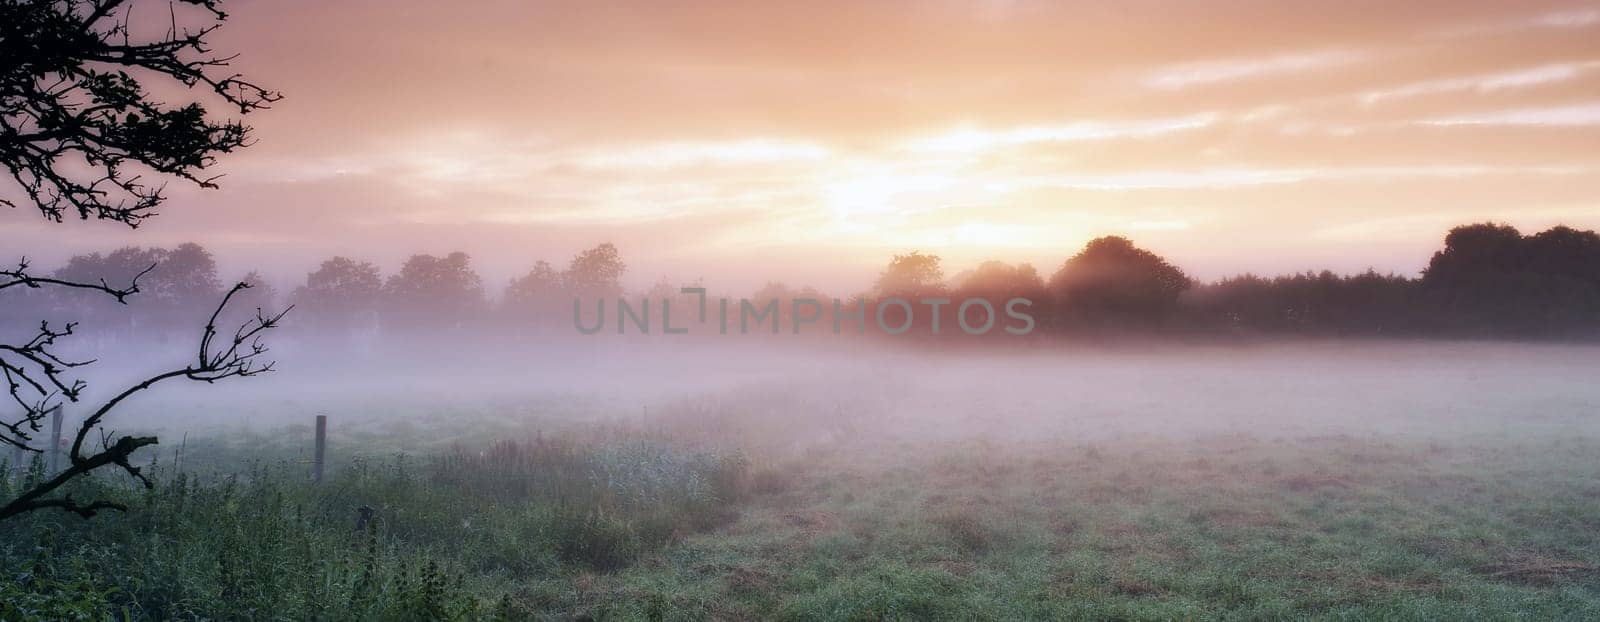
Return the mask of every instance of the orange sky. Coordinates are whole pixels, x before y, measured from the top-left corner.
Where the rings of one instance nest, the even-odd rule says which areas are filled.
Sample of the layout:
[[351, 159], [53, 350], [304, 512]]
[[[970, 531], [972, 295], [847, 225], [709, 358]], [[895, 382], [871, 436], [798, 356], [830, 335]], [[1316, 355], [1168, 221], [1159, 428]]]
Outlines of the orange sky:
[[630, 263], [629, 285], [643, 286], [665, 275], [736, 293], [771, 278], [837, 292], [863, 287], [892, 253], [918, 249], [943, 255], [950, 274], [985, 258], [1034, 261], [1046, 275], [1091, 236], [1124, 233], [1205, 279], [1245, 271], [1274, 273], [1311, 268], [1417, 271], [1452, 224], [1493, 219], [1533, 230], [1558, 223], [1600, 228], [1600, 4], [1436, 1], [1244, 2], [693, 2], [573, 3], [278, 0], [235, 4], [217, 48], [242, 52], [238, 69], [287, 95], [274, 109], [251, 116], [260, 143], [221, 162], [222, 191], [170, 187], [172, 203], [137, 233], [102, 224], [51, 225], [52, 246], [31, 242], [46, 225], [19, 212], [0, 221], [0, 233], [45, 263], [78, 251], [195, 240], [211, 245], [230, 273], [260, 266], [286, 285], [332, 253], [366, 258], [392, 270], [409, 252], [469, 251], [493, 290], [540, 258], [560, 264], [581, 248], [612, 240]]

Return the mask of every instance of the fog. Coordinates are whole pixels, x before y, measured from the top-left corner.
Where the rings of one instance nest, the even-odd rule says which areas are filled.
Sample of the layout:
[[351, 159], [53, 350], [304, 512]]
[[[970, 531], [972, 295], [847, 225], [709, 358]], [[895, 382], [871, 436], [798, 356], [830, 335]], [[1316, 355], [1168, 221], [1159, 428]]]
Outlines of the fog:
[[[1189, 444], [1242, 435], [1265, 441], [1344, 435], [1382, 441], [1508, 440], [1595, 434], [1600, 388], [1594, 381], [1600, 347], [1582, 345], [1425, 341], [1260, 341], [1213, 343], [1113, 342], [1037, 342], [1012, 349], [940, 347], [889, 340], [802, 344], [771, 340], [680, 341], [625, 337], [493, 345], [443, 341], [434, 344], [340, 349], [290, 340], [274, 348], [275, 372], [211, 385], [173, 380], [141, 395], [107, 421], [120, 432], [150, 430], [170, 438], [308, 425], [315, 414], [328, 414], [336, 431], [402, 426], [425, 439], [528, 435], [596, 426], [623, 426], [780, 457], [800, 456], [820, 448], [874, 450], [901, 444], [997, 443], [1004, 445], [1105, 443], [1136, 439]], [[152, 347], [110, 356], [95, 367], [88, 404], [115, 388], [186, 360], [174, 343], [169, 354]]]

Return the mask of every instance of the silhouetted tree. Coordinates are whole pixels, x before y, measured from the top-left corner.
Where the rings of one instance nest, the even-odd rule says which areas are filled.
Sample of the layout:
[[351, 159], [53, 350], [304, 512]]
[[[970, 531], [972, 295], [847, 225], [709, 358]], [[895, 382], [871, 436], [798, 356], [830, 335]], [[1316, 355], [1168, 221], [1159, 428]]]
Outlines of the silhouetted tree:
[[259, 309], [265, 312], [271, 312], [278, 309], [278, 291], [258, 272], [253, 270], [248, 272], [237, 281], [250, 285], [250, 289], [235, 296], [235, 307], [253, 311]]
[[[106, 254], [94, 253], [75, 255], [66, 264], [52, 272], [55, 278], [72, 282], [105, 284], [110, 283], [122, 284], [131, 283], [155, 269], [166, 253], [161, 248], [123, 247]], [[100, 334], [126, 338], [143, 325], [144, 314], [131, 312], [127, 300], [104, 296], [103, 292], [74, 288], [56, 288], [48, 291], [55, 305], [54, 314], [65, 314], [76, 322], [89, 322], [90, 330]]]
[[1535, 273], [1568, 277], [1596, 286], [1600, 286], [1600, 234], [1589, 230], [1578, 230], [1564, 226], [1557, 226], [1524, 239], [1525, 250], [1523, 258], [1524, 268]]
[[[688, 329], [692, 323], [698, 323], [701, 297], [697, 295], [681, 293], [683, 288], [696, 287], [704, 287], [702, 282], [678, 283], [664, 275], [642, 295], [641, 300], [647, 301], [650, 306], [651, 319], [655, 326], [664, 326], [662, 322], [669, 318], [674, 329]], [[713, 303], [707, 298], [708, 322], [715, 323]], [[663, 315], [663, 300], [671, 309], [670, 316]], [[567, 309], [570, 314], [570, 300]]]
[[[913, 251], [907, 254], [895, 254], [875, 281], [871, 292], [873, 299], [866, 309], [868, 326], [875, 325], [878, 311], [881, 307], [884, 326], [892, 327], [907, 326], [908, 334], [923, 337], [932, 336], [934, 327], [934, 308], [924, 305], [923, 300], [948, 298], [949, 292], [944, 282], [944, 276], [940, 256]], [[941, 332], [954, 330], [954, 307], [946, 304], [939, 307], [940, 319], [938, 324]], [[909, 303], [911, 318], [908, 325], [906, 308], [896, 304], [885, 304], [890, 299], [900, 299]]]
[[1003, 304], [1006, 299], [1017, 297], [1028, 298], [1038, 302], [1045, 296], [1045, 287], [1042, 279], [1032, 264], [1024, 263], [1013, 265], [998, 261], [985, 261], [960, 279], [956, 289], [956, 296], [962, 298], [986, 298], [992, 303], [998, 301]]
[[486, 308], [486, 301], [481, 279], [470, 267], [470, 258], [466, 253], [457, 251], [443, 257], [421, 254], [411, 256], [398, 273], [390, 277], [385, 286], [385, 301], [381, 311], [386, 319], [404, 325], [430, 325], [435, 328], [461, 328], [466, 322], [479, 319]]
[[[167, 331], [202, 320], [205, 307], [223, 293], [224, 289], [218, 276], [218, 270], [212, 253], [196, 243], [185, 243], [169, 250], [157, 251], [158, 264], [144, 282], [144, 291], [148, 294], [133, 302], [134, 312], [142, 316], [144, 325], [158, 330]], [[247, 295], [243, 292], [234, 299]]]
[[1522, 236], [1518, 230], [1508, 225], [1489, 223], [1453, 227], [1446, 236], [1444, 248], [1434, 254], [1423, 274], [1425, 280], [1431, 284], [1455, 282], [1467, 280], [1486, 273], [1516, 271], [1520, 269], [1522, 250]]
[[627, 268], [615, 246], [610, 243], [602, 243], [594, 248], [583, 251], [573, 258], [562, 275], [563, 286], [570, 295], [588, 298], [614, 298], [623, 294], [623, 290], [620, 281]]
[[1445, 238], [1445, 247], [1433, 256], [1422, 277], [1431, 303], [1438, 305], [1455, 330], [1481, 334], [1505, 332], [1532, 335], [1578, 332], [1592, 333], [1600, 329], [1600, 280], [1595, 267], [1600, 260], [1600, 244], [1593, 233], [1559, 227], [1528, 238], [1508, 225], [1484, 223], [1453, 228]]
[[1108, 236], [1090, 241], [1083, 250], [1065, 262], [1049, 281], [1057, 329], [1075, 325], [1132, 327], [1147, 326], [1166, 318], [1176, 309], [1179, 295], [1193, 284], [1184, 272], [1153, 253], [1135, 246], [1127, 238]]
[[1183, 303], [1194, 316], [1195, 328], [1238, 332], [1283, 333], [1321, 335], [1412, 335], [1428, 328], [1424, 311], [1418, 307], [1418, 281], [1393, 274], [1383, 275], [1370, 270], [1354, 276], [1338, 276], [1329, 271], [1265, 278], [1243, 275], [1196, 287], [1185, 293]]
[[75, 281], [97, 282], [103, 280], [115, 283], [131, 282], [138, 275], [153, 270], [166, 255], [162, 248], [122, 247], [105, 255], [95, 253], [72, 256], [66, 265], [54, 271], [53, 276], [60, 279]]
[[[778, 334], [787, 334], [791, 333], [792, 306], [795, 293], [784, 283], [777, 281], [769, 281], [747, 298], [754, 309], [753, 313], [766, 313], [769, 308], [774, 309], [771, 316], [765, 319], [759, 328], [755, 324], [755, 317], [750, 318], [749, 332], [759, 334], [772, 334], [772, 326], [776, 325]], [[742, 311], [741, 301], [731, 300], [729, 308], [729, 333], [743, 328], [741, 315]]]
[[[215, 187], [214, 178], [202, 174], [218, 155], [248, 145], [250, 128], [236, 121], [213, 121], [199, 102], [171, 106], [150, 96], [141, 80], [170, 81], [186, 87], [203, 87], [243, 114], [264, 108], [280, 96], [226, 71], [232, 57], [213, 54], [205, 40], [227, 19], [217, 0], [189, 0], [160, 6], [182, 8], [183, 18], [196, 18], [201, 24], [192, 29], [182, 27], [176, 10], [169, 29], [166, 24], [144, 32], [129, 19], [134, 3], [130, 0], [6, 0], [0, 3], [0, 162], [31, 203], [51, 220], [60, 221], [68, 214], [136, 225], [163, 201], [162, 185], [146, 186], [144, 172], [187, 180], [205, 188]], [[0, 198], [0, 204], [14, 207], [15, 203]]]
[[[130, 0], [0, 0], [0, 163], [18, 190], [47, 219], [60, 222], [69, 214], [136, 226], [163, 202], [162, 185], [148, 186], [145, 177], [182, 179], [210, 188], [215, 178], [202, 176], [217, 155], [247, 145], [249, 128], [235, 121], [216, 121], [200, 103], [170, 106], [148, 96], [141, 79], [189, 87], [201, 86], [243, 114], [264, 107], [279, 96], [224, 71], [231, 57], [211, 54], [206, 39], [226, 19], [216, 0], [188, 0], [168, 4], [170, 21], [152, 37], [132, 25]], [[116, 393], [87, 416], [75, 431], [66, 469], [34, 483], [0, 507], [0, 520], [37, 509], [56, 508], [90, 518], [101, 510], [126, 508], [109, 500], [81, 501], [59, 491], [68, 482], [113, 464], [148, 487], [153, 485], [130, 460], [134, 451], [157, 442], [157, 438], [119, 435], [102, 429], [102, 422], [126, 399], [170, 378], [184, 378], [206, 382], [267, 372], [272, 365], [258, 360], [267, 350], [257, 339], [283, 316], [258, 315], [231, 333], [218, 332], [217, 317], [246, 285], [241, 283], [225, 294], [201, 332], [197, 355], [185, 366], [157, 374]], [[92, 361], [64, 358], [57, 346], [75, 333], [76, 323], [42, 321], [31, 335], [0, 344], [0, 370], [9, 388], [10, 406], [0, 413], [0, 442], [37, 454], [44, 450], [40, 423], [53, 407], [80, 400], [86, 383], [72, 376]], [[78, 277], [40, 276], [23, 259], [13, 268], [0, 270], [0, 294], [44, 288], [96, 293], [120, 303], [138, 294], [147, 266], [122, 281], [103, 274]], [[195, 288], [215, 286], [213, 279], [188, 286], [169, 281], [161, 290], [176, 300]], [[183, 248], [178, 271], [193, 275], [200, 255]], [[180, 27], [179, 8], [186, 20], [198, 11], [205, 25], [192, 29]], [[0, 199], [0, 206], [17, 207], [15, 200]]]
[[186, 243], [171, 249], [125, 247], [104, 255], [93, 253], [71, 257], [67, 264], [53, 273], [54, 277], [66, 280], [97, 282], [101, 280], [112, 283], [128, 282], [140, 274], [141, 297], [126, 301], [114, 301], [84, 290], [61, 290], [53, 292], [58, 310], [75, 312], [74, 317], [80, 321], [94, 320], [97, 330], [126, 336], [135, 330], [151, 335], [203, 320], [206, 308], [224, 292], [214, 259], [210, 252], [198, 244]]
[[944, 278], [939, 256], [913, 251], [904, 255], [894, 255], [887, 267], [880, 274], [873, 287], [874, 294], [880, 298], [899, 297], [915, 303], [919, 298], [943, 296], [947, 293], [943, 282]]
[[316, 270], [307, 274], [306, 282], [291, 292], [289, 301], [304, 310], [302, 318], [319, 328], [345, 333], [360, 326], [372, 324], [382, 300], [383, 284], [379, 270], [374, 264], [337, 256], [322, 262]]
[[158, 253], [158, 267], [150, 273], [146, 286], [150, 300], [172, 307], [188, 307], [199, 301], [215, 299], [223, 290], [214, 258], [208, 250], [196, 243], [184, 243], [170, 250]]
[[549, 327], [560, 326], [567, 316], [561, 315], [563, 311], [570, 313], [571, 299], [564, 293], [565, 288], [561, 274], [547, 262], [540, 260], [528, 273], [512, 280], [506, 289], [500, 303], [501, 315], [514, 325], [521, 326]]
[[[1042, 278], [1031, 264], [1025, 263], [1013, 265], [998, 261], [985, 261], [976, 268], [964, 273], [958, 278], [953, 296], [956, 306], [969, 299], [982, 299], [987, 301], [995, 314], [997, 325], [1004, 322], [1007, 302], [1016, 298], [1026, 299], [1031, 303], [1022, 309], [1031, 314], [1047, 314], [1051, 308]], [[981, 315], [969, 315], [968, 321], [978, 324], [984, 322]], [[1004, 331], [994, 330], [990, 335], [1005, 335]], [[953, 311], [959, 313], [959, 306]]]

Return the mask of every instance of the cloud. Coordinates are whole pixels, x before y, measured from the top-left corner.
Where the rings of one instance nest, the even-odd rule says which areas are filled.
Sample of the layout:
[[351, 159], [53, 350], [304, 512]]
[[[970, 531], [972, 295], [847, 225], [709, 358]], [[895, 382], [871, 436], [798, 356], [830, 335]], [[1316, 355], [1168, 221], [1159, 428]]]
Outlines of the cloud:
[[1295, 184], [1316, 181], [1359, 180], [1392, 180], [1426, 178], [1467, 178], [1491, 175], [1521, 176], [1526, 175], [1576, 175], [1593, 172], [1593, 167], [1559, 166], [1513, 167], [1477, 165], [1442, 165], [1438, 166], [1362, 166], [1319, 168], [1227, 168], [1192, 170], [1149, 170], [1137, 172], [1040, 176], [1018, 181], [1017, 187], [1044, 187], [1116, 191], [1162, 189], [1220, 189], [1257, 186]]
[[1600, 23], [1600, 9], [1594, 8], [1587, 8], [1574, 10], [1547, 13], [1536, 16], [1528, 23], [1534, 26], [1552, 28], [1580, 28]]
[[667, 168], [683, 166], [711, 164], [722, 165], [762, 164], [823, 159], [832, 153], [827, 147], [816, 142], [759, 138], [728, 141], [666, 142], [626, 147], [592, 150], [577, 157], [577, 163], [582, 166], [601, 169], [620, 168]]
[[1372, 105], [1383, 101], [1425, 95], [1470, 91], [1484, 93], [1538, 86], [1572, 80], [1600, 66], [1600, 61], [1549, 64], [1512, 71], [1491, 74], [1417, 82], [1396, 87], [1368, 91], [1359, 96], [1363, 104]]
[[1453, 28], [1438, 33], [1446, 37], [1467, 37], [1539, 29], [1558, 29], [1565, 30], [1586, 28], [1600, 23], [1600, 8], [1587, 7], [1573, 9], [1547, 12], [1533, 15], [1525, 15], [1512, 19]]
[[1364, 52], [1342, 49], [1329, 49], [1316, 51], [1284, 54], [1260, 58], [1229, 59], [1180, 64], [1159, 68], [1147, 75], [1143, 82], [1146, 87], [1159, 90], [1177, 90], [1196, 86], [1296, 73], [1352, 64], [1365, 60], [1370, 55]]
[[1600, 125], [1600, 102], [1584, 104], [1554, 107], [1524, 108], [1435, 118], [1422, 121], [1423, 124], [1438, 126], [1593, 126]]
[[1203, 128], [1214, 124], [1220, 116], [1214, 113], [1203, 113], [1181, 117], [1130, 121], [1089, 121], [1057, 125], [1026, 126], [1005, 130], [991, 130], [965, 128], [913, 139], [904, 143], [903, 148], [920, 152], [970, 152], [1040, 143], [1151, 137], [1174, 132]]

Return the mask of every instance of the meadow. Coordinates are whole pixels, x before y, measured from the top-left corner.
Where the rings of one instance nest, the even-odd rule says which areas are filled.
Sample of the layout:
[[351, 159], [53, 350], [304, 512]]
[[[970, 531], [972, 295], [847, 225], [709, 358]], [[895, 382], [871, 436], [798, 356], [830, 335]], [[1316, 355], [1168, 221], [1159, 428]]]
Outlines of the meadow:
[[0, 619], [266, 619], [971, 620], [1054, 619], [1596, 619], [1600, 614], [1600, 397], [1589, 378], [1599, 354], [1582, 347], [1372, 344], [1317, 349], [1272, 347], [1099, 352], [1068, 359], [1046, 355], [828, 364], [725, 385], [609, 401], [554, 394], [413, 407], [335, 420], [333, 465], [321, 484], [307, 479], [308, 427], [302, 423], [223, 421], [207, 431], [169, 438], [153, 456], [157, 487], [147, 491], [111, 477], [83, 485], [130, 504], [130, 513], [84, 519], [39, 512], [1, 526]]

